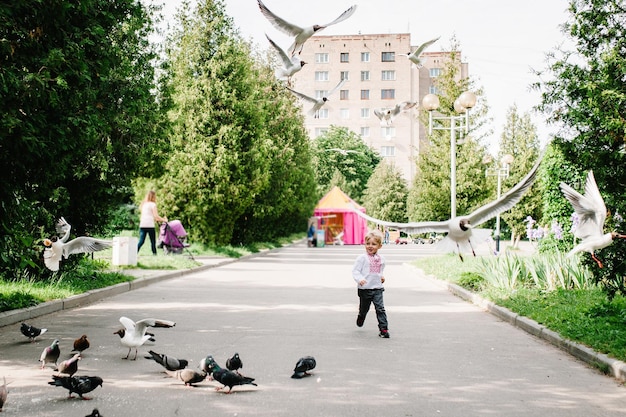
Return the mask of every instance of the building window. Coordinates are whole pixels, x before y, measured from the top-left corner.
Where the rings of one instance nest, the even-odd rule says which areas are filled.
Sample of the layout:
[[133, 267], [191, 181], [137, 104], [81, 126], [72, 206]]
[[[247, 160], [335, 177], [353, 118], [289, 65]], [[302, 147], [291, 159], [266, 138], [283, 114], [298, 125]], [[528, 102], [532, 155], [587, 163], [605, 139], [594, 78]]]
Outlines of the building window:
[[381, 136], [389, 141], [392, 137], [393, 139], [396, 135], [395, 127], [391, 126], [390, 127], [384, 126], [385, 127], [381, 127]]
[[382, 81], [392, 81], [396, 79], [395, 75], [395, 71], [391, 70], [383, 70], [381, 73], [381, 77]]
[[395, 99], [395, 89], [382, 89], [381, 92], [381, 99]]
[[370, 72], [368, 71], [361, 71], [361, 81], [369, 81], [370, 79]]
[[317, 127], [319, 128], [315, 128], [315, 137], [318, 137], [326, 133], [327, 133], [328, 129], [327, 127]]
[[434, 85], [430, 85], [429, 88], [429, 93], [431, 94], [435, 94], [439, 95], [440, 93], [438, 88]]
[[315, 81], [328, 81], [329, 79], [329, 72], [327, 71], [316, 71], [315, 74]]
[[340, 90], [340, 100], [348, 100], [349, 98], [349, 90]]
[[430, 69], [429, 70], [429, 74], [431, 78], [434, 78], [439, 77], [442, 73], [442, 69], [440, 68], [432, 68]]
[[329, 112], [327, 108], [322, 108], [317, 111], [317, 117], [320, 119], [328, 119], [329, 115]]
[[366, 89], [362, 90], [361, 91], [361, 100], [369, 100], [370, 96], [370, 90]]
[[370, 116], [370, 109], [368, 108], [361, 108], [361, 113], [360, 111], [361, 117], [362, 118], [369, 118]]
[[328, 63], [329, 61], [329, 54], [327, 53], [316, 53], [315, 56], [315, 63]]
[[343, 109], [340, 109], [340, 115], [341, 119], [349, 119], [350, 115], [349, 114], [349, 109], [345, 108], [341, 108]]
[[362, 52], [361, 55], [361, 62], [370, 62], [370, 53], [368, 52]]
[[391, 157], [395, 156], [395, 147], [393, 146], [381, 146], [380, 151], [380, 155], [384, 157]]
[[360, 128], [360, 133], [362, 137], [369, 137], [370, 135], [370, 128], [367, 126], [365, 126]]
[[340, 75], [340, 79], [343, 80], [349, 80], [349, 71], [341, 71]]
[[395, 52], [382, 52], [381, 57], [381, 61], [384, 62], [395, 62]]
[[340, 53], [340, 62], [345, 63], [349, 62], [349, 53], [345, 52], [344, 53]]

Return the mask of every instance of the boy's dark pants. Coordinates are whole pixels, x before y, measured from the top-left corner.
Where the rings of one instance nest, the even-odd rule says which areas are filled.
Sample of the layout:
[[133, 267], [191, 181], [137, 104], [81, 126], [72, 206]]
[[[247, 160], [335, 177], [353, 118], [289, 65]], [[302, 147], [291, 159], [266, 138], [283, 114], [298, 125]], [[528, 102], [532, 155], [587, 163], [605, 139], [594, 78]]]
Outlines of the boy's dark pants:
[[384, 288], [377, 289], [358, 289], [359, 303], [359, 315], [364, 320], [370, 308], [370, 304], [373, 303], [375, 308], [379, 330], [387, 330], [388, 326], [386, 313], [384, 305], [383, 296]]

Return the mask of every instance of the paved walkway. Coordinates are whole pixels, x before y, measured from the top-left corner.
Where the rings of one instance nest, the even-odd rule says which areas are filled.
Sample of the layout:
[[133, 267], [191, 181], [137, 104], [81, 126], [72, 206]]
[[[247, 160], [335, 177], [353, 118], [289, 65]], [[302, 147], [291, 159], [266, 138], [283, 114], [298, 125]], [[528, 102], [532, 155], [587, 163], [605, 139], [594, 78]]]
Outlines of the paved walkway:
[[[296, 245], [172, 278], [124, 292], [87, 305], [55, 312], [29, 321], [50, 331], [35, 343], [28, 343], [15, 325], [0, 327], [0, 374], [12, 382], [5, 414], [28, 416], [85, 416], [96, 406], [104, 416], [302, 416], [555, 416], [622, 416], [626, 399], [625, 387], [564, 352], [457, 297], [404, 262], [419, 256], [428, 256], [428, 249], [418, 245], [386, 246], [383, 250], [388, 260], [385, 298], [392, 339], [378, 339], [373, 311], [362, 328], [355, 327], [357, 296], [349, 271], [355, 256], [364, 249], [352, 246], [312, 248]], [[243, 373], [255, 378], [259, 386], [235, 387], [231, 396], [214, 390], [218, 383], [208, 380], [191, 389], [164, 375], [155, 363], [142, 358], [148, 349], [191, 360], [192, 369], [209, 353], [222, 363], [236, 351], [244, 361]], [[93, 343], [79, 363], [79, 374], [102, 376], [105, 385], [92, 393], [93, 401], [66, 400], [67, 391], [47, 385], [53, 369], [39, 370], [37, 360], [42, 349], [54, 338], [60, 339], [63, 358], [68, 356], [72, 341], [85, 332]], [[120, 328], [119, 317], [123, 315], [137, 320], [151, 316], [178, 322], [172, 329], [154, 329], [157, 341], [140, 348], [138, 361], [121, 360], [127, 352], [113, 333]], [[314, 355], [319, 365], [310, 378], [295, 380], [288, 378], [298, 358], [305, 355]]]

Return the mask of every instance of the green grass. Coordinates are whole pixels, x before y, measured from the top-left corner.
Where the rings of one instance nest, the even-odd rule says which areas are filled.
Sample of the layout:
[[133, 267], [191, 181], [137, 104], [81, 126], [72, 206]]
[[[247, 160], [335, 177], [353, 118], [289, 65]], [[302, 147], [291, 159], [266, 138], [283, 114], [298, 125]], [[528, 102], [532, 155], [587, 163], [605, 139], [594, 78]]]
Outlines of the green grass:
[[413, 265], [440, 279], [455, 283], [478, 293], [483, 297], [520, 315], [531, 318], [567, 339], [583, 344], [597, 351], [619, 360], [626, 361], [626, 297], [617, 296], [611, 301], [602, 290], [594, 286], [584, 289], [579, 288], [547, 290], [536, 288], [529, 288], [521, 285], [513, 289], [494, 288], [478, 278], [475, 271], [481, 259], [467, 259], [463, 262], [450, 255], [414, 260]]

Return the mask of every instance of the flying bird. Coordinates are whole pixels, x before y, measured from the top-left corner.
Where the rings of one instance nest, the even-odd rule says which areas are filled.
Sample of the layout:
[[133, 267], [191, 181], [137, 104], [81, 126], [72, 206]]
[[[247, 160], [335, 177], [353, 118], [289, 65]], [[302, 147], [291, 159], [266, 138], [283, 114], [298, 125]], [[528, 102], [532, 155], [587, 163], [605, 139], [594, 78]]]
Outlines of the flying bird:
[[86, 335], [82, 335], [81, 337], [76, 339], [73, 344], [73, 348], [72, 352], [78, 352], [82, 353], [85, 350], [90, 347], [90, 343]]
[[461, 252], [460, 244], [468, 243], [473, 255], [476, 256], [471, 240], [472, 236], [472, 229], [489, 220], [501, 213], [508, 210], [517, 204], [536, 179], [538, 169], [541, 162], [541, 157], [528, 174], [516, 185], [498, 199], [487, 204], [477, 209], [468, 215], [455, 217], [446, 221], [433, 221], [406, 223], [400, 223], [385, 221], [371, 217], [353, 207], [353, 211], [362, 217], [371, 222], [384, 226], [397, 228], [403, 230], [408, 233], [425, 233], [429, 232], [442, 233], [447, 233], [446, 240], [451, 240], [456, 246], [460, 259], [463, 260]]
[[408, 110], [414, 107], [418, 103], [414, 102], [404, 101], [397, 104], [392, 108], [384, 108], [374, 109], [374, 114], [379, 118], [381, 126], [391, 126], [393, 122], [394, 118], [403, 112]]
[[573, 234], [582, 241], [572, 249], [568, 254], [569, 257], [579, 252], [589, 252], [600, 268], [604, 265], [595, 255], [595, 251], [602, 249], [612, 244], [613, 240], [617, 238], [626, 238], [626, 236], [613, 231], [608, 233], [604, 233], [604, 224], [606, 219], [607, 211], [604, 201], [600, 193], [592, 171], [588, 171], [585, 187], [585, 195], [581, 194], [568, 185], [562, 182], [560, 184], [560, 188], [563, 194], [572, 205], [579, 219], [579, 223]]
[[228, 370], [237, 372], [237, 371], [243, 367], [243, 364], [238, 353], [234, 353], [233, 357], [228, 358], [225, 365]]
[[407, 54], [398, 54], [402, 56], [406, 56], [412, 63], [416, 68], [420, 68], [424, 65], [425, 61], [419, 57], [424, 51], [428, 47], [438, 40], [439, 36], [426, 42], [417, 47], [417, 49], [411, 53]]
[[314, 357], [310, 356], [305, 356], [298, 360], [291, 377], [295, 379], [300, 379], [311, 374], [308, 372], [316, 367], [316, 361]]
[[137, 356], [137, 348], [149, 340], [154, 336], [146, 331], [148, 327], [162, 327], [167, 328], [174, 327], [176, 323], [171, 321], [149, 318], [135, 322], [126, 317], [121, 317], [119, 320], [125, 328], [119, 330], [113, 333], [119, 335], [121, 344], [129, 348], [127, 356], [123, 359], [128, 359], [132, 349], [135, 348], [135, 355], [133, 359], [134, 361]]
[[292, 37], [295, 38], [293, 43], [289, 48], [288, 53], [293, 56], [295, 53], [300, 54], [302, 51], [304, 43], [313, 35], [319, 31], [329, 26], [340, 23], [350, 17], [356, 11], [356, 5], [354, 5], [345, 11], [336, 19], [329, 23], [321, 25], [317, 24], [306, 27], [301, 27], [286, 21], [275, 14], [266, 7], [261, 0], [257, 0], [260, 9], [262, 13], [275, 28]]
[[254, 382], [254, 378], [247, 377], [235, 372], [220, 367], [217, 363], [213, 361], [209, 364], [212, 374], [213, 379], [221, 383], [224, 386], [216, 388], [216, 390], [220, 390], [228, 386], [230, 390], [226, 393], [231, 393], [233, 386], [238, 385], [248, 385], [246, 384], [257, 386]]
[[169, 356], [165, 354], [161, 354], [150, 350], [149, 352], [150, 356], [145, 356], [145, 358], [153, 360], [162, 366], [167, 370], [172, 371], [180, 370], [186, 368], [188, 365], [188, 360], [183, 359], [179, 359]]
[[281, 80], [286, 80], [289, 86], [290, 84], [291, 86], [290, 79], [293, 75], [302, 69], [306, 62], [301, 60], [299, 54], [296, 54], [290, 57], [287, 53], [270, 38], [266, 35], [267, 38], [271, 45], [277, 52], [282, 63], [282, 67], [278, 68], [276, 71], [276, 77]]
[[52, 363], [56, 366], [58, 360], [60, 355], [59, 340], [55, 339], [50, 346], [44, 348], [41, 354], [39, 361], [42, 362], [41, 369], [44, 369], [47, 363]]
[[78, 394], [81, 399], [85, 400], [89, 400], [91, 399], [82, 395], [90, 392], [103, 385], [103, 379], [97, 376], [64, 376], [64, 377], [53, 375], [53, 381], [48, 382], [49, 385], [63, 387], [70, 391], [68, 398], [73, 398], [72, 395], [74, 393]]
[[166, 370], [166, 373], [172, 377], [181, 381], [185, 383], [183, 385], [191, 387], [200, 382], [204, 381], [207, 376], [207, 372], [204, 371], [200, 372], [190, 369], [182, 369], [174, 371]]
[[0, 412], [2, 412], [3, 407], [7, 400], [8, 392], [7, 386], [6, 379], [7, 378], [3, 377], [4, 384], [0, 385]]
[[78, 237], [68, 242], [70, 234], [71, 227], [62, 216], [57, 223], [57, 233], [63, 233], [62, 238], [54, 237], [48, 239], [44, 239], [43, 243], [45, 247], [43, 255], [45, 267], [53, 271], [58, 271], [61, 259], [67, 259], [69, 255], [81, 253], [89, 253], [106, 249], [112, 245], [111, 241], [102, 240], [84, 236]]
[[329, 99], [329, 97], [344, 85], [347, 79], [342, 79], [336, 86], [325, 95], [320, 98], [314, 98], [307, 95], [299, 92], [287, 87], [287, 89], [303, 100], [313, 105], [313, 106], [308, 113], [316, 118], [318, 117], [318, 112], [326, 103]]
[[59, 373], [56, 375], [64, 374], [68, 374], [66, 375], [73, 376], [77, 372], [78, 368], [78, 362], [81, 358], [81, 354], [77, 353], [70, 358], [61, 362], [58, 366], [56, 370]]
[[39, 328], [29, 325], [25, 323], [22, 323], [20, 329], [22, 334], [25, 336], [29, 338], [30, 342], [34, 342], [35, 338], [42, 335], [47, 332], [47, 328]]

